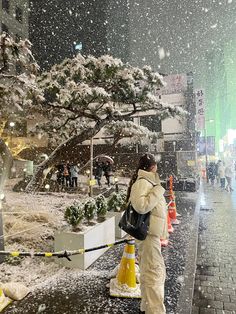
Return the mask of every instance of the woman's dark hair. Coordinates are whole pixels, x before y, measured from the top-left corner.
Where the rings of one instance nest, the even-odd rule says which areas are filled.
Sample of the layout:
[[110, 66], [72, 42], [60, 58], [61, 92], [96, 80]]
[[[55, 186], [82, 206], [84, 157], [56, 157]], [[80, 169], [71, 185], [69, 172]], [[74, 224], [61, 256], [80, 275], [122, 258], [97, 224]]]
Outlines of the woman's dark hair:
[[138, 166], [135, 172], [130, 181], [129, 186], [127, 192], [126, 202], [127, 200], [128, 202], [130, 195], [132, 186], [137, 179], [138, 175], [138, 172], [141, 168], [141, 170], [150, 171], [153, 166], [157, 163], [153, 155], [147, 153], [141, 157], [139, 161]]

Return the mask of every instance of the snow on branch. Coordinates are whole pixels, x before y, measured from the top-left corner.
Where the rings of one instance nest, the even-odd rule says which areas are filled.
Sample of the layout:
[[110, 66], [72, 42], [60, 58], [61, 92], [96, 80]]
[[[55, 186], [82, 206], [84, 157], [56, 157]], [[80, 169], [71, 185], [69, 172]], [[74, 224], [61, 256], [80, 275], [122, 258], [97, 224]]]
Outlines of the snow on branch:
[[27, 39], [16, 42], [14, 40], [10, 35], [3, 33], [0, 37], [0, 108], [2, 116], [6, 116], [15, 112], [22, 111], [33, 101], [44, 100], [40, 90], [38, 88], [36, 81], [36, 75], [39, 68], [31, 52], [31, 44]]
[[160, 132], [153, 132], [151, 131], [146, 127], [139, 125], [136, 124], [132, 121], [113, 121], [113, 122], [109, 124], [104, 127], [105, 135], [109, 136], [113, 136], [113, 145], [119, 144], [123, 145], [142, 144], [147, 144], [157, 140], [158, 138], [162, 137], [162, 133]]

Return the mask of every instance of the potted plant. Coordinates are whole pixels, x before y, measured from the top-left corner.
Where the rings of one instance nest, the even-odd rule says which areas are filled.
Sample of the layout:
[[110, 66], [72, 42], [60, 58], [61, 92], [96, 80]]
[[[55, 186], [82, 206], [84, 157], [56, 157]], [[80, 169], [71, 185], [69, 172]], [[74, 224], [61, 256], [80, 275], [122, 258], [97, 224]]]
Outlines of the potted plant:
[[118, 225], [121, 218], [123, 214], [123, 211], [125, 207], [126, 201], [126, 193], [123, 191], [118, 192], [120, 193], [114, 192], [110, 195], [110, 196], [108, 200], [108, 210], [115, 213], [115, 234], [116, 238], [122, 238], [127, 234], [121, 229], [120, 229]]
[[72, 230], [75, 231], [79, 228], [78, 227], [82, 221], [84, 217], [84, 211], [82, 205], [79, 203], [74, 203], [74, 204], [66, 208], [64, 216], [67, 222], [72, 226]]
[[96, 212], [97, 206], [96, 208], [96, 203], [95, 199], [91, 198], [88, 198], [84, 204], [84, 215], [89, 225], [90, 223], [91, 225], [91, 221], [94, 219]]
[[110, 196], [108, 200], [108, 210], [110, 211], [119, 212], [123, 210], [124, 208], [125, 203], [126, 199], [126, 194], [122, 191], [118, 192], [120, 193], [114, 192], [113, 192]]
[[[106, 204], [101, 196], [96, 200], [91, 198], [87, 199], [84, 204], [78, 204], [76, 203], [66, 208], [64, 217], [71, 226], [73, 230], [62, 230], [55, 233], [55, 239], [54, 250], [59, 251], [70, 250], [87, 249], [115, 242], [115, 219], [114, 215], [99, 223], [95, 223], [91, 224], [91, 220], [95, 217], [97, 211], [97, 215], [104, 215], [105, 210], [103, 205]], [[106, 249], [92, 251], [87, 253], [71, 256], [71, 262], [64, 258], [60, 259], [56, 259], [56, 262], [66, 267], [73, 268], [87, 269], [90, 265], [104, 253], [109, 248], [104, 248]], [[81, 223], [84, 221], [83, 217], [88, 222], [86, 226]], [[99, 214], [98, 213], [98, 209], [96, 204], [99, 204]], [[80, 223], [80, 228], [77, 227]]]
[[96, 208], [98, 221], [104, 221], [106, 216], [108, 207], [106, 198], [101, 194], [97, 196], [95, 200], [96, 204]]

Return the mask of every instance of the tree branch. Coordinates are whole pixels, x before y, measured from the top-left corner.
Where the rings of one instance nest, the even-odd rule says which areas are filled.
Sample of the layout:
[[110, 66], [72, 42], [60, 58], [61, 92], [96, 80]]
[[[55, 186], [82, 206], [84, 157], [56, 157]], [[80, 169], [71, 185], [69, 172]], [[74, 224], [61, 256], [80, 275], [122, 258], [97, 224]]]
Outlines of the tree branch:
[[71, 121], [75, 120], [81, 116], [78, 115], [73, 117], [68, 117], [64, 123], [60, 126], [54, 129], [58, 130], [65, 126], [71, 119]]

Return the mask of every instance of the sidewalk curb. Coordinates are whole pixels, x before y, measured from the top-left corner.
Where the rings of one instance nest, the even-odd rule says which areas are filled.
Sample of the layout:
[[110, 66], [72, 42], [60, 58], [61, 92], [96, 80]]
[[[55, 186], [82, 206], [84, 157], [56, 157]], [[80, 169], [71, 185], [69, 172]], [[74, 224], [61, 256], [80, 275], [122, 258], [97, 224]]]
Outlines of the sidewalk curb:
[[197, 257], [198, 239], [199, 220], [200, 204], [200, 197], [202, 190], [202, 185], [200, 185], [196, 204], [193, 218], [192, 233], [193, 235], [189, 241], [186, 256], [186, 264], [185, 269], [183, 275], [184, 279], [178, 301], [176, 314], [192, 314], [192, 304], [194, 289], [195, 278], [196, 266]]

